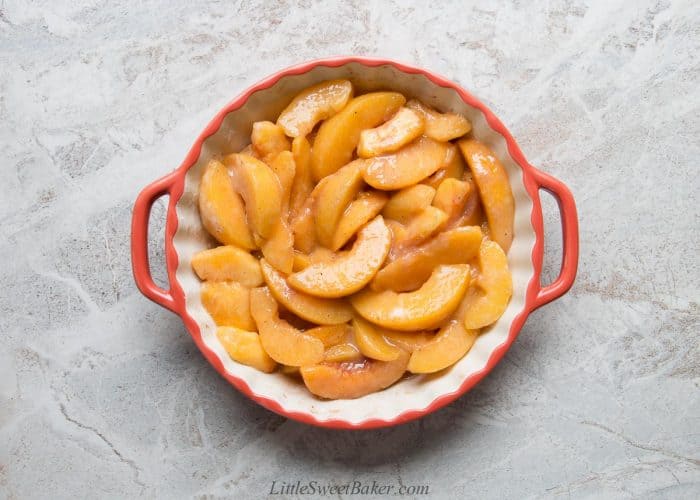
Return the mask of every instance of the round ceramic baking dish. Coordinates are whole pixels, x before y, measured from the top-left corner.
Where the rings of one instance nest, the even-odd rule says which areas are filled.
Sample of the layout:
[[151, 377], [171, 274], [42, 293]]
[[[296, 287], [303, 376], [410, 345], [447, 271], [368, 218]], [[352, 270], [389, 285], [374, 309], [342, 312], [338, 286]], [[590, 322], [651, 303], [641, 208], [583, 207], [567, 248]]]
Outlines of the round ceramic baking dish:
[[[578, 257], [578, 225], [574, 198], [564, 184], [530, 165], [506, 127], [483, 103], [458, 85], [429, 71], [389, 60], [359, 57], [341, 57], [308, 62], [281, 71], [252, 86], [224, 107], [202, 131], [179, 168], [144, 188], [136, 200], [133, 212], [131, 246], [133, 271], [137, 286], [146, 297], [179, 315], [199, 349], [216, 370], [237, 389], [267, 409], [305, 423], [334, 428], [366, 429], [400, 424], [436, 411], [468, 391], [492, 370], [515, 340], [529, 313], [567, 292], [575, 279]], [[387, 389], [355, 400], [322, 401], [316, 398], [301, 384], [282, 374], [265, 374], [230, 359], [215, 336], [215, 324], [200, 302], [200, 282], [191, 269], [191, 256], [210, 245], [210, 240], [200, 222], [197, 205], [198, 188], [203, 169], [212, 155], [238, 151], [248, 144], [253, 121], [273, 120], [297, 92], [315, 83], [338, 78], [349, 78], [359, 91], [394, 90], [419, 99], [441, 111], [459, 112], [471, 120], [474, 136], [492, 148], [507, 169], [515, 200], [515, 237], [508, 256], [515, 290], [509, 306], [498, 322], [480, 335], [473, 347], [463, 359], [439, 377], [409, 377]], [[541, 188], [548, 191], [558, 200], [563, 234], [563, 256], [560, 274], [554, 282], [543, 287], [540, 282], [544, 243], [542, 213], [539, 195]], [[148, 220], [152, 204], [163, 195], [169, 196], [165, 235], [166, 262], [170, 288], [166, 290], [153, 283], [148, 262], [147, 241]]]

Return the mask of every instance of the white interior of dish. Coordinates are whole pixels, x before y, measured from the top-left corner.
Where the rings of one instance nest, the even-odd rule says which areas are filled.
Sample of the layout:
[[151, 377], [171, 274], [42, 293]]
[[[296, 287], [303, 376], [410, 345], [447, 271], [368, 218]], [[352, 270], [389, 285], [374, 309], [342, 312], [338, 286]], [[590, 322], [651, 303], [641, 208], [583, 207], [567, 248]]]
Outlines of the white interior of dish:
[[[319, 66], [304, 74], [284, 77], [271, 88], [254, 93], [241, 108], [228, 114], [219, 131], [204, 142], [199, 159], [187, 172], [184, 192], [176, 207], [179, 224], [173, 241], [179, 260], [176, 276], [185, 293], [187, 311], [200, 327], [204, 343], [218, 356], [229, 373], [246, 381], [254, 393], [277, 401], [285, 410], [312, 414], [317, 420], [340, 419], [356, 424], [368, 419], [391, 419], [406, 411], [424, 409], [437, 397], [454, 392], [469, 375], [484, 368], [492, 352], [507, 339], [509, 328], [516, 314], [524, 308], [526, 288], [534, 272], [531, 258], [535, 237], [530, 220], [532, 202], [524, 187], [521, 169], [509, 155], [504, 138], [489, 127], [482, 113], [463, 102], [455, 90], [438, 86], [422, 75], [407, 74], [392, 66], [367, 67], [358, 62], [334, 68]], [[210, 246], [211, 241], [200, 223], [197, 205], [198, 186], [203, 169], [211, 157], [218, 154], [238, 151], [248, 144], [253, 121], [273, 120], [296, 93], [306, 87], [324, 80], [349, 77], [360, 90], [396, 90], [409, 97], [415, 97], [440, 110], [462, 113], [472, 121], [475, 137], [489, 145], [501, 160], [508, 172], [515, 199], [515, 238], [508, 257], [514, 282], [514, 294], [508, 308], [497, 324], [481, 335], [467, 355], [453, 367], [439, 376], [408, 378], [383, 391], [355, 400], [322, 401], [310, 394], [303, 385], [281, 374], [265, 374], [231, 360], [215, 336], [215, 324], [200, 302], [200, 281], [191, 269], [191, 255]]]

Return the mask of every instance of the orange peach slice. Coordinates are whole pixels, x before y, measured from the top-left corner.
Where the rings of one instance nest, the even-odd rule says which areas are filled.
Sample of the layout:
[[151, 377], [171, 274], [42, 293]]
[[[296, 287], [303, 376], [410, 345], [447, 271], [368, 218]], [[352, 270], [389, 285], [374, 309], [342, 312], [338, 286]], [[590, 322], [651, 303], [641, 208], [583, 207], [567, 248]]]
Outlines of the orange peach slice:
[[295, 328], [287, 322], [279, 318], [278, 305], [270, 292], [266, 287], [251, 289], [251, 312], [258, 329], [262, 346], [271, 358], [280, 363], [291, 366], [313, 365], [321, 361], [324, 355], [324, 347], [322, 341]]
[[458, 220], [462, 215], [469, 199], [469, 195], [471, 190], [471, 183], [453, 178], [446, 178], [438, 187], [432, 205], [447, 214], [447, 220], [445, 225], [448, 226]]
[[308, 140], [304, 137], [296, 137], [292, 143], [292, 152], [296, 167], [294, 176], [294, 180], [292, 184], [289, 207], [292, 214], [297, 214], [300, 210], [309, 196], [313, 189], [313, 180], [311, 172], [311, 148]]
[[462, 299], [467, 289], [470, 277], [469, 266], [465, 264], [457, 265], [441, 265], [436, 268], [429, 279], [417, 290], [412, 292], [400, 293], [389, 291], [378, 292], [370, 290], [364, 290], [351, 298], [351, 304], [360, 315], [371, 322], [387, 328], [405, 331], [412, 331], [437, 327], [442, 321], [453, 313]]
[[358, 155], [363, 158], [368, 158], [379, 155], [396, 151], [416, 138], [421, 135], [424, 129], [424, 121], [421, 115], [409, 108], [401, 107], [393, 117], [383, 124], [376, 128], [361, 131], [358, 147]]
[[443, 227], [448, 222], [448, 215], [443, 211], [433, 206], [429, 206], [409, 221], [405, 227], [405, 231], [399, 231], [394, 236], [393, 245], [397, 248], [420, 244]]
[[304, 269], [317, 262], [329, 262], [336, 258], [338, 254], [324, 247], [317, 247], [308, 254], [306, 254], [296, 251], [294, 257], [294, 271], [299, 271]]
[[507, 258], [501, 247], [496, 243], [485, 239], [481, 245], [479, 252], [479, 278], [477, 279], [478, 291], [472, 287], [465, 298], [466, 311], [464, 325], [468, 329], [478, 329], [489, 325], [498, 320], [506, 309], [512, 295], [512, 278], [508, 266]]
[[320, 325], [332, 325], [345, 323], [352, 318], [352, 309], [345, 301], [333, 299], [323, 299], [300, 292], [290, 287], [283, 275], [276, 270], [263, 259], [259, 262], [264, 279], [274, 297], [287, 309], [301, 318]]
[[287, 135], [294, 138], [308, 135], [318, 122], [329, 118], [344, 108], [352, 97], [353, 93], [352, 84], [347, 80], [329, 80], [310, 87], [298, 94], [279, 116], [277, 122]]
[[360, 317], [353, 317], [352, 325], [354, 329], [355, 340], [362, 354], [367, 357], [381, 361], [391, 361], [397, 359], [401, 354], [401, 349], [390, 343], [385, 339], [379, 327], [372, 324]]
[[422, 211], [430, 205], [436, 192], [435, 188], [421, 184], [417, 184], [412, 186], [405, 188], [392, 195], [382, 211], [382, 215], [387, 218], [405, 224], [415, 215]]
[[356, 292], [366, 285], [373, 277], [382, 265], [388, 253], [391, 242], [391, 234], [380, 215], [359, 231], [357, 238], [351, 250], [341, 254], [330, 262], [319, 262], [291, 275], [288, 279], [289, 284], [296, 289], [309, 294], [326, 298], [342, 297]]
[[250, 308], [250, 289], [236, 282], [211, 282], [207, 281], [202, 284], [200, 297], [204, 307], [212, 317], [217, 326], [234, 326], [246, 330], [255, 330], [255, 323], [251, 315]]
[[343, 214], [338, 223], [333, 238], [331, 248], [333, 251], [337, 251], [351, 239], [359, 229], [372, 219], [377, 216], [387, 202], [387, 197], [384, 193], [375, 191], [363, 191], [358, 195], [357, 199], [351, 202]]
[[309, 253], [314, 249], [316, 242], [313, 207], [314, 201], [313, 197], [309, 197], [301, 208], [294, 216], [290, 224], [294, 239], [294, 247], [304, 253]]
[[327, 349], [344, 341], [348, 334], [349, 326], [346, 324], [339, 324], [337, 325], [325, 325], [312, 328], [305, 331], [304, 333], [315, 337], [322, 341], [323, 345]]
[[416, 100], [411, 100], [405, 105], [409, 108], [421, 114], [425, 121], [425, 135], [439, 141], [445, 142], [463, 136], [471, 130], [471, 123], [462, 115], [455, 113], [441, 113], [431, 108]]
[[234, 327], [218, 327], [216, 333], [217, 337], [228, 354], [233, 360], [252, 367], [268, 374], [276, 369], [277, 363], [266, 353], [261, 344], [258, 333], [241, 329]]
[[312, 150], [312, 170], [315, 180], [319, 180], [333, 173], [351, 160], [360, 137], [362, 130], [375, 127], [388, 119], [405, 103], [405, 99], [401, 94], [394, 92], [373, 92], [354, 98], [339, 112], [321, 125], [315, 138]]
[[393, 154], [383, 155], [364, 160], [362, 174], [366, 183], [375, 188], [385, 190], [398, 190], [416, 184], [432, 174], [442, 165], [445, 157], [446, 144], [435, 141], [427, 137], [423, 136]]
[[245, 249], [253, 249], [257, 248], [247, 224], [246, 219], [244, 203], [240, 196], [236, 191], [226, 168], [221, 162], [213, 160], [208, 163], [201, 180], [199, 195], [199, 208], [202, 224], [209, 233], [220, 242], [227, 245], [236, 245]]
[[401, 350], [401, 355], [394, 361], [379, 361], [367, 359], [358, 362], [330, 363], [325, 362], [314, 366], [303, 366], [300, 371], [305, 384], [311, 393], [323, 398], [332, 399], [354, 399], [387, 388], [400, 379], [404, 373], [409, 359], [409, 354]]
[[330, 347], [325, 351], [324, 358], [324, 362], [331, 363], [340, 363], [352, 361], [358, 361], [362, 359], [362, 355], [357, 346], [349, 342], [345, 342]]
[[201, 251], [194, 255], [191, 262], [194, 270], [200, 279], [211, 281], [236, 281], [247, 287], [256, 287], [262, 285], [263, 279], [258, 260], [246, 251], [231, 245], [227, 245]]
[[514, 200], [507, 173], [501, 163], [487, 146], [473, 139], [463, 139], [458, 142], [461, 152], [468, 164], [478, 189], [491, 232], [491, 239], [499, 244], [506, 254], [511, 246], [513, 236]]
[[423, 183], [437, 189], [441, 182], [448, 178], [462, 179], [466, 166], [463, 158], [458, 148], [454, 144], [450, 143], [447, 148], [446, 155], [443, 165], [432, 175], [423, 181]]
[[265, 159], [272, 158], [282, 151], [289, 151], [291, 146], [288, 138], [286, 137], [283, 129], [274, 123], [267, 121], [262, 121], [253, 123], [251, 138], [253, 149], [259, 158]]
[[292, 187], [294, 181], [296, 168], [294, 157], [292, 151], [282, 151], [275, 156], [269, 164], [270, 167], [277, 176], [281, 190], [281, 202], [283, 210], [287, 210], [289, 206]]
[[286, 274], [291, 273], [293, 269], [294, 259], [294, 252], [293, 248], [294, 242], [294, 238], [290, 226], [284, 219], [278, 220], [270, 237], [261, 243], [260, 248], [263, 255], [276, 269]]
[[392, 344], [410, 353], [424, 345], [425, 345], [434, 339], [435, 334], [427, 331], [420, 331], [412, 332], [383, 329], [383, 336]]
[[318, 241], [326, 247], [332, 247], [333, 238], [339, 219], [350, 203], [360, 190], [363, 185], [359, 161], [354, 161], [343, 167], [327, 177], [325, 181], [315, 193], [315, 212], [316, 234]]

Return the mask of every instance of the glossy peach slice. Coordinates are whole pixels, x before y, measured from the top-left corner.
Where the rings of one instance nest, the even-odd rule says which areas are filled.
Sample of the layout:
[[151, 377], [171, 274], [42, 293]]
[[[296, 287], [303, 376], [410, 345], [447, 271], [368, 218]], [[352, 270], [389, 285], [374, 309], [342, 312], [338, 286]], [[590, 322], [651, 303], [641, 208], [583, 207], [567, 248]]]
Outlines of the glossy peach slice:
[[315, 263], [301, 271], [292, 274], [288, 279], [289, 284], [296, 289], [316, 296], [330, 298], [345, 296], [356, 292], [366, 285], [373, 277], [382, 265], [388, 253], [391, 242], [391, 234], [380, 215], [359, 231], [357, 238], [351, 250], [343, 253], [330, 262]]
[[295, 163], [295, 173], [292, 185], [289, 205], [291, 214], [297, 214], [300, 210], [309, 196], [313, 189], [313, 180], [311, 172], [311, 148], [309, 142], [306, 137], [296, 137], [292, 143], [292, 152]]
[[511, 246], [513, 236], [514, 200], [507, 173], [501, 163], [491, 150], [481, 142], [471, 139], [463, 139], [457, 143], [470, 169], [478, 189], [487, 220], [491, 231], [491, 239], [499, 244], [506, 254]]
[[315, 202], [314, 207], [315, 213], [316, 235], [319, 242], [326, 247], [331, 247], [333, 243], [333, 238], [339, 220], [345, 210], [358, 193], [363, 185], [360, 164], [357, 160], [343, 167], [327, 177], [325, 181], [315, 192]]
[[459, 219], [463, 214], [468, 201], [471, 190], [471, 183], [453, 178], [446, 178], [438, 187], [432, 205], [447, 214], [447, 220], [444, 226], [448, 227]]
[[329, 118], [344, 108], [352, 98], [353, 92], [352, 84], [347, 80], [329, 80], [309, 87], [296, 96], [278, 117], [277, 123], [285, 132], [289, 136], [294, 138], [308, 135], [318, 122]]
[[322, 341], [295, 328], [287, 322], [279, 318], [278, 305], [270, 292], [266, 287], [251, 289], [251, 312], [258, 329], [262, 346], [271, 358], [280, 363], [291, 366], [313, 365], [321, 361], [324, 355], [324, 347]]
[[413, 332], [407, 331], [400, 331], [383, 329], [383, 335], [389, 342], [410, 353], [433, 340], [435, 336], [434, 333], [426, 331], [417, 331]]
[[218, 327], [216, 333], [217, 337], [228, 354], [233, 360], [252, 367], [268, 374], [276, 369], [277, 364], [266, 352], [263, 348], [257, 332], [244, 330], [234, 327]]
[[199, 208], [201, 221], [206, 230], [221, 243], [228, 245], [236, 245], [245, 249], [255, 249], [256, 246], [246, 221], [244, 202], [234, 187], [228, 172], [224, 164], [213, 159], [208, 164], [201, 179], [199, 195]]
[[405, 226], [405, 231], [396, 233], [394, 238], [393, 245], [398, 248], [420, 244], [442, 228], [448, 222], [448, 215], [443, 211], [433, 206], [428, 206], [422, 212], [413, 217]]
[[236, 282], [211, 282], [207, 281], [202, 284], [200, 298], [204, 307], [212, 317], [217, 326], [234, 326], [246, 330], [255, 330], [255, 324], [251, 315], [250, 308], [250, 289]]
[[339, 324], [335, 325], [324, 325], [312, 328], [305, 331], [305, 334], [313, 336], [321, 340], [325, 348], [327, 349], [335, 345], [342, 343], [346, 338], [350, 327], [346, 324]]
[[353, 317], [352, 325], [354, 330], [354, 335], [357, 345], [364, 356], [381, 361], [391, 361], [397, 359], [401, 354], [401, 349], [387, 341], [382, 334], [382, 329], [358, 316]]
[[506, 309], [512, 295], [512, 278], [508, 266], [507, 258], [501, 247], [493, 241], [483, 240], [479, 252], [479, 277], [477, 281], [477, 291], [473, 286], [465, 298], [466, 311], [464, 324], [467, 329], [478, 329], [489, 325], [498, 320]]
[[417, 184], [400, 190], [392, 195], [382, 211], [382, 215], [387, 218], [405, 224], [415, 215], [421, 212], [431, 204], [436, 191], [433, 187], [421, 184]]
[[335, 259], [338, 255], [337, 253], [324, 247], [316, 247], [313, 251], [308, 254], [300, 253], [302, 252], [295, 251], [294, 262], [294, 271], [300, 271], [310, 266], [311, 264], [319, 262], [329, 262]]
[[351, 298], [351, 304], [360, 315], [371, 322], [390, 329], [409, 331], [434, 328], [453, 313], [462, 299], [467, 289], [470, 277], [469, 266], [465, 264], [456, 265], [441, 265], [436, 268], [429, 279], [417, 290], [412, 292], [400, 293], [389, 291], [378, 292], [370, 290], [364, 290]]
[[283, 211], [287, 211], [289, 207], [292, 187], [295, 177], [296, 165], [292, 151], [281, 151], [270, 161], [269, 165], [272, 170], [277, 176], [281, 190], [281, 204]]
[[252, 146], [258, 157], [265, 160], [274, 158], [278, 154], [283, 151], [289, 151], [291, 147], [290, 140], [286, 137], [283, 129], [274, 123], [267, 121], [260, 121], [253, 123], [251, 136]]
[[316, 242], [313, 205], [314, 201], [313, 196], [309, 196], [304, 204], [291, 220], [290, 225], [294, 239], [294, 247], [304, 253], [309, 253], [314, 249]]
[[191, 262], [194, 270], [200, 279], [210, 281], [236, 281], [247, 287], [256, 287], [262, 285], [263, 279], [258, 260], [246, 251], [231, 245], [227, 245], [201, 251], [194, 255]]
[[294, 259], [294, 237], [289, 224], [283, 219], [278, 220], [270, 237], [261, 243], [260, 248], [263, 255], [276, 269], [286, 274], [291, 273], [293, 269]]
[[331, 363], [340, 363], [354, 361], [359, 361], [362, 359], [362, 355], [358, 347], [353, 344], [348, 342], [344, 342], [330, 347], [325, 351], [324, 358], [324, 362]]
[[341, 217], [337, 225], [332, 242], [331, 249], [337, 251], [347, 243], [361, 227], [378, 215], [388, 200], [386, 194], [376, 191], [364, 191], [359, 194], [355, 200], [351, 202]]
[[378, 156], [364, 160], [362, 174], [366, 183], [375, 188], [385, 190], [398, 190], [416, 184], [432, 174], [443, 164], [447, 148], [446, 144], [435, 141], [427, 137], [423, 136], [396, 152], [396, 153]]
[[298, 291], [289, 286], [284, 276], [277, 271], [264, 260], [259, 261], [264, 279], [275, 299], [287, 309], [298, 316], [308, 321], [321, 325], [332, 325], [345, 323], [352, 318], [352, 310], [348, 303], [343, 300], [318, 298]]
[[432, 341], [414, 350], [408, 365], [408, 370], [414, 373], [433, 373], [448, 367], [460, 360], [471, 348], [478, 336], [479, 330], [467, 330], [461, 321], [452, 320], [441, 329]]
[[431, 108], [416, 100], [411, 100], [405, 105], [409, 108], [421, 114], [425, 121], [425, 135], [439, 141], [445, 142], [463, 136], [471, 130], [471, 123], [462, 115], [455, 113], [441, 113]]
[[415, 139], [422, 134], [424, 127], [424, 120], [420, 114], [408, 108], [402, 107], [388, 121], [376, 128], [361, 131], [358, 147], [358, 155], [363, 158], [368, 158], [382, 154], [394, 152]]
[[367, 359], [358, 362], [330, 363], [325, 362], [314, 366], [303, 366], [300, 371], [305, 384], [310, 392], [320, 397], [328, 399], [354, 399], [387, 388], [401, 378], [405, 371], [409, 357], [408, 353], [401, 351], [401, 355], [394, 361], [379, 361]]
[[339, 112], [321, 125], [315, 138], [312, 150], [312, 170], [315, 180], [319, 180], [336, 171], [342, 166], [350, 162], [363, 130], [375, 127], [388, 119], [405, 103], [405, 99], [401, 94], [394, 92], [373, 92], [354, 98]]
[[442, 181], [448, 178], [462, 179], [466, 166], [463, 158], [458, 148], [454, 144], [450, 143], [447, 148], [446, 155], [443, 165], [433, 174], [421, 182], [436, 189]]

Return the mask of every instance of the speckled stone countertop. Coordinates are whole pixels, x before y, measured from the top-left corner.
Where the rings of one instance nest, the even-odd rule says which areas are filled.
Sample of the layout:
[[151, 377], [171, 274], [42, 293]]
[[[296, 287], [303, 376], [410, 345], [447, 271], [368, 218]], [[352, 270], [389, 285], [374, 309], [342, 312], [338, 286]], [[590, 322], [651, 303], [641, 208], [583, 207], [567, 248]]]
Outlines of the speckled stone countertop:
[[[430, 498], [700, 498], [700, 385], [699, 311], [700, 5], [697, 1], [397, 2], [340, 2], [58, 1], [33, 3], [0, 1], [0, 255], [0, 498], [193, 497], [261, 498], [275, 487], [297, 482], [429, 485]], [[578, 280], [569, 294], [533, 314], [500, 365], [475, 389], [442, 411], [398, 428], [364, 432], [339, 432], [308, 427], [263, 410], [233, 389], [205, 362], [176, 316], [146, 300], [132, 282], [129, 253], [131, 206], [141, 187], [178, 166], [199, 131], [222, 105], [250, 84], [280, 68], [309, 59], [337, 54], [381, 55], [407, 61], [453, 78], [482, 98], [513, 132], [530, 162], [566, 182], [576, 195], [580, 216], [581, 254]], [[557, 206], [546, 198], [546, 280], [557, 274], [561, 248]], [[155, 274], [163, 281], [163, 199], [152, 217], [151, 244]]]

